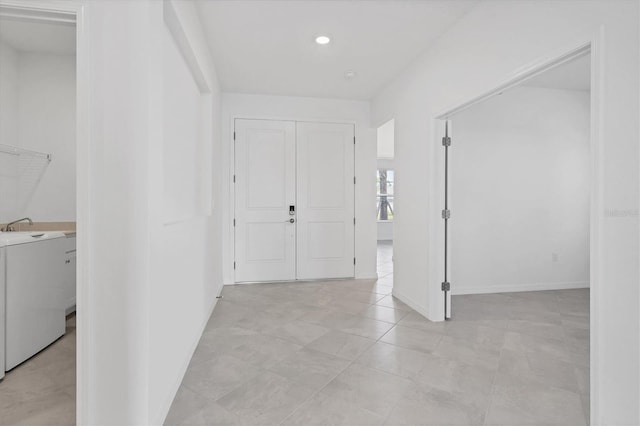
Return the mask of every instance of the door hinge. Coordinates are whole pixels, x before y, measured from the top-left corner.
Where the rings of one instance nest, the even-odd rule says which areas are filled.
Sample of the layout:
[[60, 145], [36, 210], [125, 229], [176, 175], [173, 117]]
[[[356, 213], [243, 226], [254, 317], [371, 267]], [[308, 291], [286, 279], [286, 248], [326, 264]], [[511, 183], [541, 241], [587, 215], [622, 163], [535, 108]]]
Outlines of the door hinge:
[[442, 291], [450, 291], [450, 282], [442, 282], [441, 287]]
[[354, 146], [356, 143], [356, 138], [354, 135], [353, 140]]
[[234, 173], [233, 178], [233, 183], [237, 182], [236, 181], [236, 176]]
[[236, 267], [236, 263], [234, 260], [233, 264], [233, 268], [235, 271]]
[[442, 210], [442, 218], [446, 220], [451, 218], [451, 211], [447, 209], [443, 209], [445, 210]]
[[356, 184], [356, 179], [355, 175], [353, 179], [354, 185]]
[[233, 225], [235, 228], [236, 224], [236, 220], [234, 217], [233, 221]]
[[236, 133], [234, 130], [233, 135], [233, 139], [235, 142], [236, 138]]
[[446, 147], [452, 146], [451, 145], [451, 137], [447, 136], [446, 136], [442, 138], [442, 145]]
[[356, 219], [354, 216], [353, 220], [353, 224], [356, 225]]
[[356, 263], [356, 259], [354, 256], [353, 262], [354, 266]]

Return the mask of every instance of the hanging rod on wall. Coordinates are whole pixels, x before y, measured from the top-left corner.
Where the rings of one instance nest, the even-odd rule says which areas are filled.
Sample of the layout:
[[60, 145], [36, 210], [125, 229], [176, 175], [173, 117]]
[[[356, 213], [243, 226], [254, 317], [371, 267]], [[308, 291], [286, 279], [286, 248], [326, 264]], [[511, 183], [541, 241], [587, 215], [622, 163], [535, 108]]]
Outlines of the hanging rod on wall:
[[51, 154], [44, 153], [36, 151], [29, 150], [4, 144], [0, 144], [0, 153], [2, 153], [19, 156], [20, 155], [25, 155], [37, 158], [42, 158], [51, 161]]

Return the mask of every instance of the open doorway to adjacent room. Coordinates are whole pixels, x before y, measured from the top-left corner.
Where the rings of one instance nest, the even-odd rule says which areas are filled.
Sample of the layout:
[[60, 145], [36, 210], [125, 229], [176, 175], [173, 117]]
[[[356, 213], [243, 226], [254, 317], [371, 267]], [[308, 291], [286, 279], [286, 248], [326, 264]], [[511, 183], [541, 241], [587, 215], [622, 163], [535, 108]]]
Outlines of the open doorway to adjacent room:
[[77, 28], [75, 12], [50, 10], [26, 2], [14, 7], [0, 4], [0, 201], [0, 353], [0, 424], [71, 425], [76, 423], [76, 210], [77, 97]]
[[[452, 327], [470, 327], [475, 330], [472, 345], [494, 344], [503, 348], [490, 363], [497, 362], [498, 374], [493, 392], [508, 394], [528, 386], [544, 397], [562, 404], [570, 422], [589, 421], [590, 404], [590, 256], [592, 169], [591, 120], [591, 55], [588, 48], [556, 66], [447, 116], [447, 134], [443, 140], [446, 203], [442, 215], [445, 225], [445, 274], [443, 287], [452, 297], [445, 296], [445, 311]], [[489, 418], [502, 412], [500, 407], [490, 407]]]
[[393, 282], [393, 236], [394, 202], [395, 173], [394, 162], [394, 120], [391, 119], [377, 129], [377, 160], [376, 183], [376, 193], [377, 243], [377, 272], [380, 284], [392, 286]]

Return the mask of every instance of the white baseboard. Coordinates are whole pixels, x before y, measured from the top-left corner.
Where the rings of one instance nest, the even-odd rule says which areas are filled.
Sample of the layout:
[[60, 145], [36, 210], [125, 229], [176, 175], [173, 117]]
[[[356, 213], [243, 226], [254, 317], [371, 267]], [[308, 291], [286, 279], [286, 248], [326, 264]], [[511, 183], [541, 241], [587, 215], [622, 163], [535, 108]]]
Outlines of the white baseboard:
[[[201, 337], [219, 299], [215, 298], [203, 322], [199, 328], [197, 333], [194, 337], [194, 341], [191, 346], [188, 357], [182, 364], [178, 378], [175, 382], [170, 393], [170, 398], [165, 402], [163, 411], [159, 413], [157, 421], [151, 424], [163, 425], [169, 412], [174, 399], [185, 375], [192, 358], [199, 343]], [[217, 293], [217, 297], [221, 295], [223, 286], [221, 285]]]
[[401, 293], [397, 291], [395, 287], [392, 290], [392, 295], [399, 300], [426, 318], [429, 319], [427, 312], [427, 308], [419, 304], [415, 303], [410, 299], [405, 296]]
[[359, 276], [356, 276], [355, 279], [370, 280], [377, 280], [379, 277], [377, 273], [373, 274], [367, 274]]
[[498, 293], [517, 292], [534, 291], [555, 290], [589, 288], [591, 284], [587, 281], [580, 281], [578, 282], [563, 282], [541, 283], [507, 284], [509, 285], [493, 285], [476, 287], [464, 286], [456, 286], [454, 281], [451, 285], [451, 294], [454, 295], [477, 294]]
[[356, 280], [376, 280], [379, 278], [377, 273], [372, 275], [370, 274], [359, 276], [343, 278], [310, 279], [306, 279], [286, 281], [253, 281], [230, 283], [224, 283], [223, 286], [244, 285], [258, 284], [273, 283], [295, 283], [308, 282], [329, 281]]

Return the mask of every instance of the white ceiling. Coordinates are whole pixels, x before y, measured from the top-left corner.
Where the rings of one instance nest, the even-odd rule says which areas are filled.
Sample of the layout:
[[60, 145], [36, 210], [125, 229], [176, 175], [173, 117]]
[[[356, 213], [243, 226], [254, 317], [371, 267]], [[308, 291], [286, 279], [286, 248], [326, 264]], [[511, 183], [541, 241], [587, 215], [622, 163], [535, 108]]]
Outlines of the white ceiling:
[[[223, 90], [234, 92], [356, 99], [367, 100], [408, 65], [435, 40], [476, 4], [478, 0], [372, 0], [366, 1], [328, 0], [198, 0], [200, 15], [216, 65]], [[320, 34], [329, 34], [333, 41], [327, 46], [315, 45], [314, 38]], [[350, 80], [344, 79], [344, 72], [354, 70], [358, 75]]]
[[75, 24], [60, 22], [47, 22], [31, 20], [1, 17], [0, 20], [0, 40], [16, 50], [26, 52], [33, 52], [59, 54], [75, 54], [76, 46]]
[[591, 55], [585, 55], [543, 73], [523, 83], [524, 86], [558, 89], [579, 90], [586, 91], [590, 91], [590, 67]]

